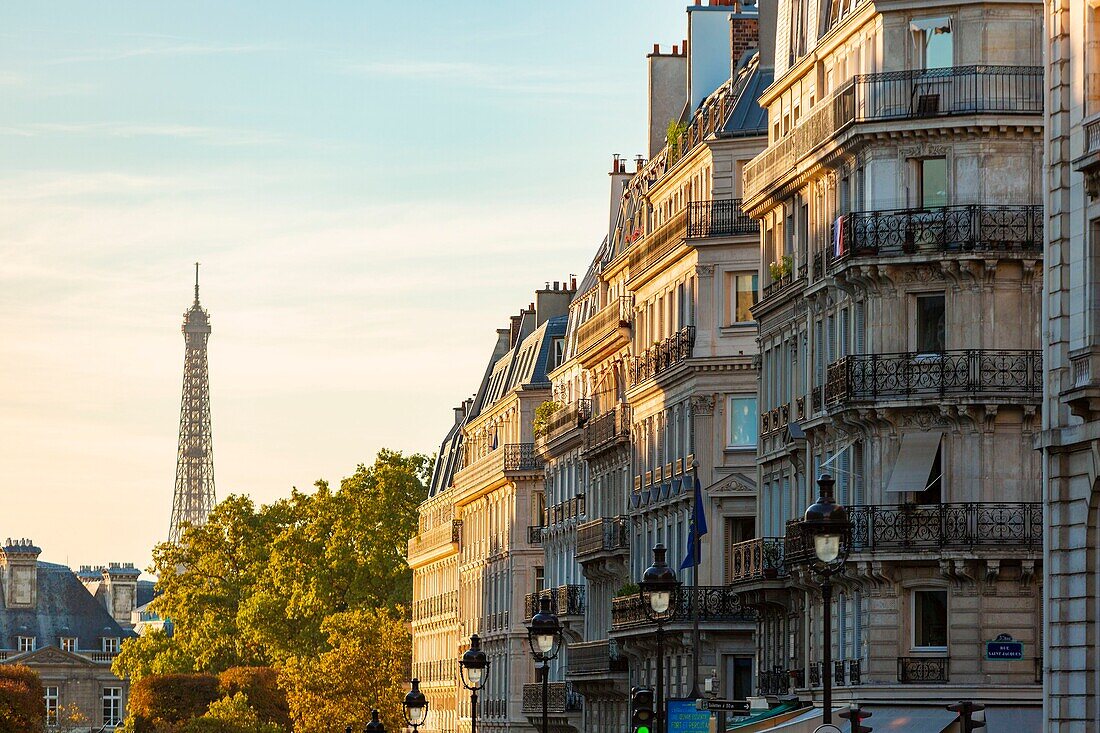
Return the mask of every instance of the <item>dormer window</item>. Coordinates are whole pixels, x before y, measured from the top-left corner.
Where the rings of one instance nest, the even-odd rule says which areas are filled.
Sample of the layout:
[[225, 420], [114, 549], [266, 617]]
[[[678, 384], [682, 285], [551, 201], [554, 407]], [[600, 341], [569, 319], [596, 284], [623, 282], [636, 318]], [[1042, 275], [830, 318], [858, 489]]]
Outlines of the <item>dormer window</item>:
[[75, 637], [61, 637], [60, 642], [60, 647], [63, 651], [72, 652], [76, 652], [78, 647], [78, 639]]
[[120, 639], [117, 637], [104, 637], [102, 640], [103, 652], [108, 653], [118, 653], [120, 644]]
[[17, 639], [17, 650], [21, 653], [34, 651], [36, 648], [36, 638], [31, 636], [19, 636]]

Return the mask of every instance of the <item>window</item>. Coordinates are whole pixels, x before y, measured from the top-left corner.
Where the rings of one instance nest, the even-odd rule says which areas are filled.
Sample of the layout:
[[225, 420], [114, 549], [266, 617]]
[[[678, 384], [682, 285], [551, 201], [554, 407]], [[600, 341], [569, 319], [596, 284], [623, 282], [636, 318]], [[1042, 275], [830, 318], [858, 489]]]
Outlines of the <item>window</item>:
[[118, 637], [103, 637], [103, 651], [109, 653], [118, 653], [120, 641]]
[[754, 321], [751, 310], [758, 300], [758, 274], [745, 272], [743, 273], [727, 273], [727, 280], [729, 297], [728, 306], [728, 321], [730, 325], [746, 323], [750, 323]]
[[565, 339], [560, 337], [553, 339], [553, 357], [551, 371], [561, 365], [564, 360], [564, 355]]
[[943, 650], [947, 649], [947, 592], [942, 590], [920, 590], [913, 593], [913, 645], [915, 649]]
[[918, 182], [917, 189], [919, 199], [916, 203], [919, 208], [929, 208], [947, 206], [947, 158], [939, 157], [937, 158], [924, 158], [917, 161]]
[[927, 70], [949, 68], [953, 66], [953, 46], [950, 19], [943, 17], [914, 21], [911, 25], [917, 47], [917, 51], [921, 68]]
[[65, 651], [70, 652], [77, 652], [78, 639], [74, 637], [61, 637], [60, 642], [60, 648]]
[[730, 397], [728, 407], [728, 422], [729, 428], [728, 447], [735, 448], [755, 448], [757, 444], [758, 428], [757, 401], [755, 397]]
[[121, 724], [122, 698], [122, 691], [121, 687], [107, 687], [103, 689], [102, 697], [103, 709], [103, 724], [113, 727]]
[[939, 294], [920, 296], [916, 297], [916, 338], [915, 349], [917, 353], [941, 353], [945, 350], [946, 340], [945, 295]]
[[36, 647], [36, 641], [35, 637], [19, 636], [17, 639], [17, 649], [20, 653], [34, 651]]
[[59, 688], [55, 686], [47, 686], [45, 690], [44, 698], [46, 715], [46, 725], [51, 726], [56, 726], [59, 722]]

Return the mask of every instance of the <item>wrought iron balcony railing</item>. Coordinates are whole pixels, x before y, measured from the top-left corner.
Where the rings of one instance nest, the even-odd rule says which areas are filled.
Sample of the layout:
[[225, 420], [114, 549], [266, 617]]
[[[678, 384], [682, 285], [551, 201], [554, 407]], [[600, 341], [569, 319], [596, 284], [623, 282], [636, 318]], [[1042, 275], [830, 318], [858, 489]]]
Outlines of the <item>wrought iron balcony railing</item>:
[[979, 205], [975, 204], [921, 209], [892, 210], [850, 213], [842, 217], [843, 250], [835, 261], [835, 268], [848, 260], [927, 253], [1013, 253], [1041, 257], [1043, 252], [1043, 205]]
[[528, 544], [537, 545], [541, 545], [543, 541], [543, 534], [545, 529], [545, 525], [531, 525], [527, 527], [527, 538]]
[[578, 559], [601, 552], [612, 552], [618, 550], [625, 550], [628, 546], [628, 518], [621, 517], [603, 517], [579, 525], [577, 529], [576, 552]]
[[761, 696], [772, 695], [784, 695], [788, 693], [791, 681], [790, 671], [777, 666], [772, 670], [763, 670], [758, 673], [757, 688], [757, 694]]
[[522, 443], [518, 444], [508, 444], [504, 446], [504, 461], [503, 465], [504, 471], [539, 471], [543, 469], [544, 465], [543, 459], [537, 454], [533, 443]]
[[796, 278], [794, 272], [792, 271], [787, 273], [765, 286], [762, 291], [762, 301], [766, 301], [777, 295], [797, 282], [801, 282], [801, 278]]
[[[727, 586], [701, 586], [697, 587], [681, 587], [677, 592], [673, 614], [668, 624], [691, 623], [697, 614], [701, 623], [749, 623], [756, 620], [756, 614], [741, 606], [739, 595]], [[648, 619], [645, 608], [639, 595], [617, 597], [612, 600], [612, 630], [656, 625]]]
[[[549, 682], [548, 686], [547, 711], [552, 714], [563, 714], [573, 712], [579, 712], [582, 708], [582, 700], [580, 695], [572, 690], [572, 684], [565, 682]], [[524, 714], [533, 715], [539, 715], [542, 711], [542, 683], [527, 683], [523, 685], [522, 710]]]
[[411, 538], [408, 543], [408, 550], [409, 554], [423, 553], [449, 544], [458, 543], [461, 537], [462, 520], [453, 520], [450, 522], [442, 523]]
[[547, 508], [544, 517], [546, 525], [552, 525], [559, 524], [570, 519], [574, 519], [582, 517], [586, 514], [586, 498], [584, 494], [579, 494], [570, 499], [564, 501]]
[[787, 572], [783, 562], [784, 538], [766, 537], [768, 538], [756, 538], [734, 544], [730, 549], [729, 562], [729, 575], [727, 582], [731, 584], [776, 577]]
[[1042, 389], [1042, 367], [1041, 352], [1037, 350], [987, 350], [969, 349], [929, 353], [864, 354], [847, 356], [828, 366], [825, 400], [828, 407], [835, 407], [852, 403], [950, 396], [994, 399], [996, 402], [1039, 399]]
[[551, 602], [550, 606], [553, 613], [559, 617], [566, 616], [583, 615], [585, 607], [585, 586], [572, 584], [545, 589], [537, 593], [526, 594], [524, 608], [526, 621], [530, 619], [537, 613], [540, 599], [544, 597], [550, 598]]
[[745, 214], [741, 208], [741, 199], [697, 201], [688, 203], [687, 210], [686, 237], [690, 239], [696, 238], [721, 237], [758, 234], [759, 230], [759, 222]]
[[990, 547], [1041, 550], [1043, 543], [1043, 508], [1041, 503], [952, 503], [928, 505], [872, 506], [854, 506], [849, 509], [849, 518], [852, 523], [852, 543], [854, 551], [898, 551], [924, 549]]
[[571, 644], [568, 650], [568, 674], [605, 674], [609, 672], [626, 672], [628, 668], [628, 662], [626, 657], [619, 652], [617, 641], [607, 639], [596, 641]]
[[620, 404], [613, 409], [589, 420], [584, 426], [584, 447], [586, 452], [597, 451], [613, 445], [626, 442], [630, 435], [631, 409], [628, 405]]
[[664, 372], [691, 357], [695, 340], [695, 326], [686, 326], [645, 351], [640, 355], [633, 358], [631, 365], [631, 386], [637, 385]]
[[798, 162], [854, 123], [984, 114], [1023, 115], [1041, 115], [1043, 111], [1043, 68], [1039, 66], [1001, 66], [978, 65], [929, 70], [916, 70], [889, 72], [856, 76], [818, 104], [789, 135], [775, 143], [745, 167], [745, 196], [750, 199], [792, 171]]
[[[854, 686], [862, 684], [862, 663], [860, 659], [841, 659], [832, 661], [831, 681], [834, 686]], [[822, 687], [825, 671], [822, 660], [808, 664], [809, 673], [808, 678], [810, 688]]]
[[905, 683], [937, 683], [949, 681], [949, 656], [923, 656], [921, 657], [901, 657], [897, 658], [898, 668], [898, 682]]
[[[624, 333], [623, 329], [629, 329], [633, 319], [633, 296], [621, 296], [609, 303], [587, 320], [580, 324], [577, 331], [576, 353], [582, 354], [606, 339], [611, 339]], [[626, 338], [629, 339], [629, 331], [625, 330]]]
[[582, 424], [590, 416], [590, 399], [581, 399], [563, 406], [550, 415], [546, 422], [543, 437], [547, 439], [555, 437]]
[[413, 621], [429, 618], [438, 615], [456, 613], [458, 609], [458, 591], [452, 591], [420, 599], [413, 603], [412, 616]]
[[645, 271], [662, 259], [683, 242], [686, 231], [686, 208], [680, 211], [630, 245], [624, 254], [632, 277]]

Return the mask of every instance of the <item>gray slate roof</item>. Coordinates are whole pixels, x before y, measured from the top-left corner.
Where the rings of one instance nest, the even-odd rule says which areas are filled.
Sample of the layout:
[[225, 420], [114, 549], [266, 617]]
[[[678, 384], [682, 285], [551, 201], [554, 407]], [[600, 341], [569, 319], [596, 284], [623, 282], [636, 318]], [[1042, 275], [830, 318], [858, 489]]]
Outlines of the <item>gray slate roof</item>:
[[38, 647], [59, 646], [61, 636], [77, 637], [79, 650], [100, 650], [102, 638], [125, 638], [135, 636], [133, 632], [124, 630], [84, 587], [69, 567], [53, 563], [37, 562], [37, 609], [12, 609], [0, 605], [0, 649], [17, 650], [17, 636], [34, 636]]

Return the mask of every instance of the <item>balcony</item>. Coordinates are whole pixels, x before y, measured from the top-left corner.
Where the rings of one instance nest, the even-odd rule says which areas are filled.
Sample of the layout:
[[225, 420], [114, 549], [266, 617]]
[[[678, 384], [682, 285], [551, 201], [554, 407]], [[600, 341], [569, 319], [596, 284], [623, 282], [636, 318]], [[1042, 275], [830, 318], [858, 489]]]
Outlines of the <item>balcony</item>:
[[527, 543], [533, 545], [540, 545], [543, 543], [544, 525], [532, 525], [527, 527]]
[[1042, 395], [1042, 369], [1041, 352], [1037, 350], [951, 350], [938, 353], [911, 353], [851, 355], [831, 364], [828, 369], [825, 399], [827, 408], [843, 407], [855, 403], [952, 397], [997, 402], [1037, 402]]
[[651, 268], [679, 246], [684, 240], [686, 232], [686, 209], [681, 209], [679, 212], [629, 246], [624, 255], [632, 278]]
[[[700, 623], [755, 623], [755, 614], [741, 606], [738, 594], [726, 586], [699, 586], [695, 587], [681, 587], [677, 592], [676, 601], [672, 616], [666, 625], [691, 624], [697, 614]], [[616, 631], [656, 625], [647, 618], [641, 595], [629, 595], [614, 598], [612, 602], [612, 630]]]
[[461, 535], [462, 520], [452, 520], [422, 532], [410, 539], [408, 543], [408, 555], [412, 556], [427, 553], [450, 545], [459, 543]]
[[508, 444], [504, 446], [503, 469], [506, 472], [532, 473], [534, 472], [541, 473], [544, 468], [543, 459], [536, 454], [534, 443], [522, 443], [518, 444]]
[[[581, 696], [572, 690], [572, 684], [565, 682], [548, 682], [547, 709], [548, 713], [560, 715], [581, 710]], [[527, 715], [541, 715], [543, 702], [542, 683], [525, 683], [523, 687], [522, 712]]]
[[625, 346], [629, 342], [633, 311], [633, 296], [619, 296], [577, 327], [576, 353], [585, 365], [593, 365], [595, 360], [586, 360], [584, 357], [598, 353], [596, 348], [602, 345], [613, 347]]
[[784, 538], [765, 537], [752, 539], [734, 544], [730, 549], [729, 564], [729, 576], [727, 580], [729, 584], [743, 583], [776, 578], [787, 572], [783, 562]]
[[628, 668], [628, 662], [626, 657], [620, 654], [617, 643], [613, 640], [600, 640], [598, 641], [577, 643], [569, 646], [568, 651], [568, 672], [569, 676], [578, 675], [598, 675], [605, 676], [610, 673], [626, 672]]
[[584, 558], [601, 553], [624, 551], [628, 548], [628, 518], [621, 517], [603, 517], [584, 523], [577, 528], [576, 545], [576, 554], [578, 561], [583, 562]]
[[576, 519], [584, 516], [586, 512], [586, 499], [585, 495], [577, 495], [572, 498], [547, 508], [545, 512], [545, 525], [555, 525], [572, 519]]
[[759, 233], [759, 221], [748, 216], [742, 211], [740, 199], [697, 201], [691, 202], [687, 205], [686, 238], [690, 239], [755, 235]]
[[[862, 684], [862, 663], [860, 659], [843, 659], [832, 661], [832, 685], [836, 687], [851, 686], [857, 686]], [[809, 664], [809, 688], [823, 687], [824, 664], [820, 661]], [[798, 680], [798, 686], [802, 687], [802, 681]]]
[[412, 611], [412, 621], [423, 620], [440, 615], [457, 613], [458, 607], [458, 594], [456, 590], [438, 595], [429, 597], [414, 601]]
[[695, 326], [685, 326], [633, 359], [631, 363], [630, 380], [632, 387], [666, 372], [691, 357], [695, 339]]
[[1100, 194], [1100, 117], [1085, 122], [1083, 128], [1085, 139], [1084, 151], [1082, 156], [1073, 161], [1074, 169], [1085, 174], [1085, 187], [1090, 199], [1096, 199]]
[[1042, 116], [1043, 112], [1043, 68], [1038, 66], [997, 66], [981, 65], [928, 70], [899, 71], [856, 76], [818, 104], [789, 135], [773, 144], [745, 168], [745, 197], [751, 199], [787, 177], [801, 160], [815, 154], [818, 148], [831, 141], [853, 124], [883, 121], [929, 119], [951, 116], [990, 114]]
[[1024, 256], [1041, 259], [1043, 254], [1043, 205], [961, 205], [922, 209], [909, 209], [851, 213], [842, 217], [843, 251], [834, 261], [833, 270], [839, 270], [852, 262], [899, 256], [960, 254]]
[[534, 593], [526, 594], [524, 607], [525, 615], [525, 620], [530, 620], [537, 612], [540, 599], [546, 597], [551, 599], [550, 607], [552, 612], [559, 617], [583, 615], [585, 606], [585, 586], [573, 584], [559, 586]]
[[630, 431], [631, 411], [629, 406], [620, 404], [613, 409], [589, 420], [584, 427], [584, 452], [589, 455], [619, 445], [624, 445], [629, 441]]
[[899, 683], [945, 683], [949, 681], [949, 658], [945, 656], [924, 656], [920, 657], [901, 657], [897, 659], [898, 669], [897, 678]]
[[762, 670], [757, 673], [757, 696], [771, 696], [788, 695], [791, 683], [791, 675], [790, 671], [780, 667], [777, 667], [772, 670]]

